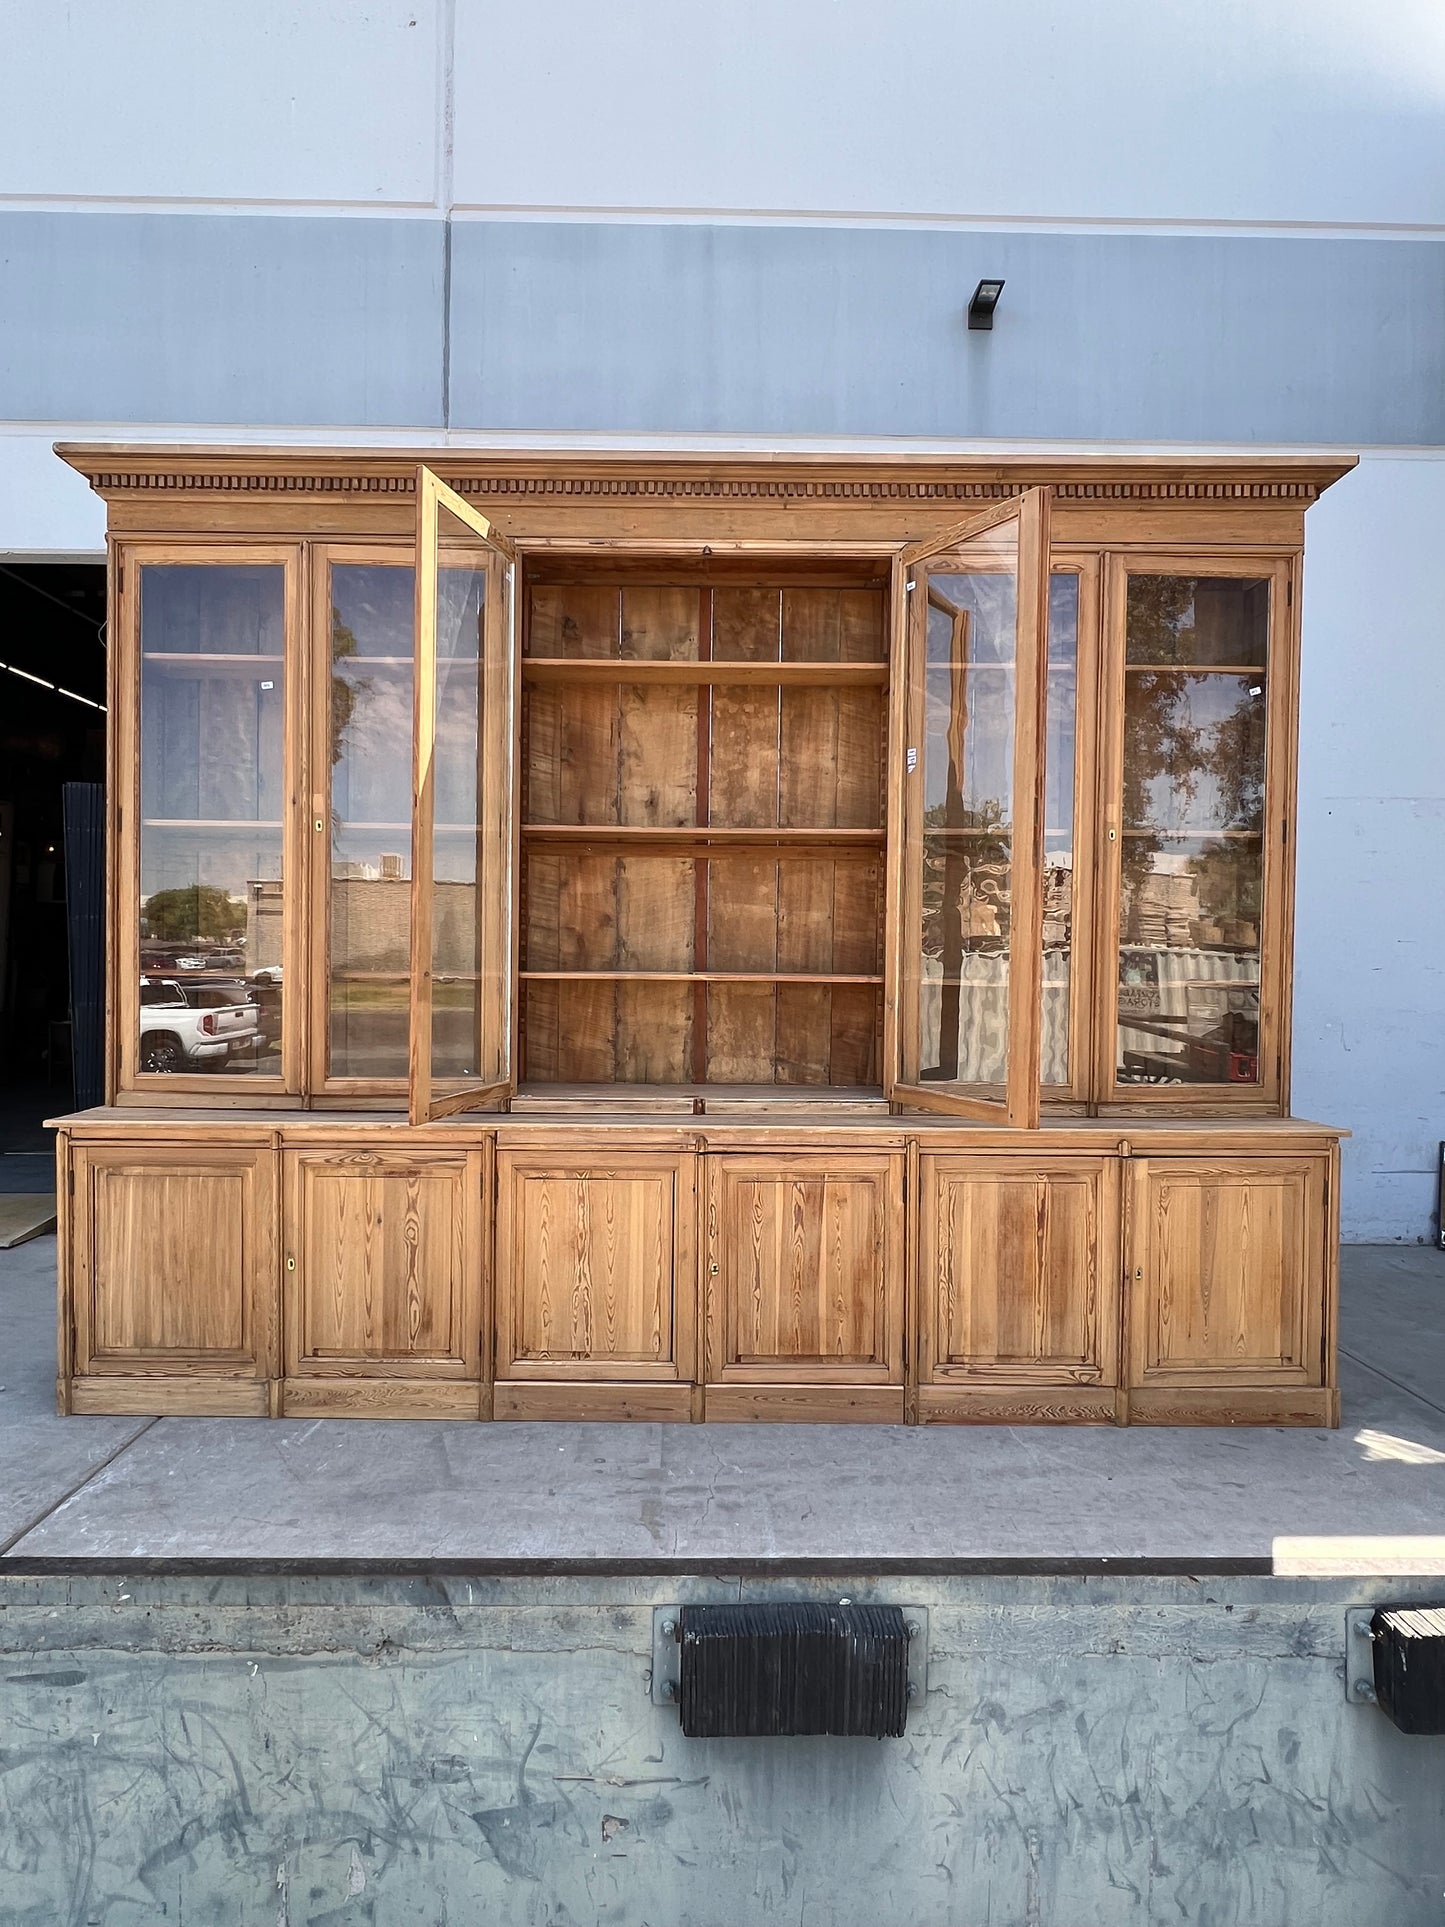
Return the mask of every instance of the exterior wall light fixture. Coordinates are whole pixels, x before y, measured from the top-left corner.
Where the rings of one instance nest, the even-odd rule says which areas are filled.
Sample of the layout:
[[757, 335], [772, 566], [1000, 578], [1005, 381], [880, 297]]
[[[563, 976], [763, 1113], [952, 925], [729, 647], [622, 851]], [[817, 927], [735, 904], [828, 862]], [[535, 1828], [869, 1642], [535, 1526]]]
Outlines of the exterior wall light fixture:
[[993, 327], [993, 317], [1005, 284], [1002, 279], [982, 279], [978, 283], [968, 305], [967, 314], [967, 323], [969, 330], [991, 331]]

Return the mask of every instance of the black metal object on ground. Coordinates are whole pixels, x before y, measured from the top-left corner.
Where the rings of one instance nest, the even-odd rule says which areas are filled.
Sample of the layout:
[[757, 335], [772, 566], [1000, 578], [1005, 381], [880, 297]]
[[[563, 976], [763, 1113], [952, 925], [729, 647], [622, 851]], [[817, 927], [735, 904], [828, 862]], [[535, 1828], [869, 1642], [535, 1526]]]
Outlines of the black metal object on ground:
[[104, 1102], [104, 810], [102, 785], [89, 783], [63, 784], [64, 837], [74, 1103], [80, 1109]]
[[908, 1632], [902, 1610], [895, 1606], [790, 1603], [773, 1605], [685, 1605], [679, 1615], [680, 1666], [679, 1699], [682, 1732], [689, 1737], [814, 1735], [894, 1737], [904, 1734], [908, 1699]]
[[1376, 1701], [1402, 1732], [1424, 1735], [1445, 1735], [1445, 1608], [1380, 1609], [1371, 1620]]

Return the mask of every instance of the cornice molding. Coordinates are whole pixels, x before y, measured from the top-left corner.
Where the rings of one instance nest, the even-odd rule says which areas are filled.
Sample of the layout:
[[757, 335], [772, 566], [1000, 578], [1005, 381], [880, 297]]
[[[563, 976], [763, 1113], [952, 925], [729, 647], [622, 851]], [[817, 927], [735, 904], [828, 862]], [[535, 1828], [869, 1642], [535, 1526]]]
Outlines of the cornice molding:
[[1007, 461], [950, 457], [787, 456], [778, 458], [578, 453], [520, 454], [240, 448], [226, 450], [58, 444], [55, 451], [105, 498], [148, 492], [200, 494], [410, 498], [415, 493], [416, 468], [424, 462], [462, 495], [490, 501], [711, 502], [761, 506], [889, 502], [987, 505], [1039, 484], [1051, 485], [1064, 500], [1219, 502], [1309, 502], [1354, 465], [1352, 461], [1297, 457], [1024, 457]]

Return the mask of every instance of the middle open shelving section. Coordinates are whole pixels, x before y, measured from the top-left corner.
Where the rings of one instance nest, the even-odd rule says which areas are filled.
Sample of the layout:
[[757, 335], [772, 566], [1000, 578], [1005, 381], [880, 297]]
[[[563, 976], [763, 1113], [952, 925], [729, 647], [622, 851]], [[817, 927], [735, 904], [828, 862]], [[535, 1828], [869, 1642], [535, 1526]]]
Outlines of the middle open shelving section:
[[530, 580], [523, 609], [520, 959], [522, 1078], [527, 1084], [700, 1084], [874, 1087], [880, 1083], [883, 930], [885, 717], [888, 682], [886, 580], [874, 569], [801, 570], [765, 563], [712, 580], [626, 578]]

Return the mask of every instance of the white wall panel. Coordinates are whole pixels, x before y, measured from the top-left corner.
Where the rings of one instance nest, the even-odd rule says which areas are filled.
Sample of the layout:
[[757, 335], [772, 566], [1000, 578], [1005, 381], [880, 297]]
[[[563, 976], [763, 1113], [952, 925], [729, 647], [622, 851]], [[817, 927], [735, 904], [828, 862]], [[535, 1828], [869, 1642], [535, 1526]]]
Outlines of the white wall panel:
[[4, 0], [0, 7], [0, 195], [350, 202], [364, 204], [433, 202], [436, 189], [439, 0], [248, 0], [238, 5], [216, 0]]
[[46, 560], [105, 556], [105, 506], [82, 477], [53, 455], [53, 443], [63, 437], [55, 428], [0, 427], [0, 561], [16, 559]]
[[1437, 1145], [1445, 1136], [1445, 650], [1439, 533], [1445, 527], [1445, 457], [1369, 458], [1308, 512], [1298, 842], [1294, 1105], [1298, 1113], [1346, 1126], [1356, 1134], [1345, 1148], [1344, 1225], [1349, 1238], [1415, 1241], [1429, 1236]]
[[462, 0], [457, 9], [455, 200], [464, 205], [897, 212], [980, 217], [1407, 223], [1445, 222], [1445, 7], [1432, 0], [1100, 0], [1087, 6], [1052, 0], [709, 0], [634, 0], [604, 8], [589, 0], [540, 0], [522, 9]]

